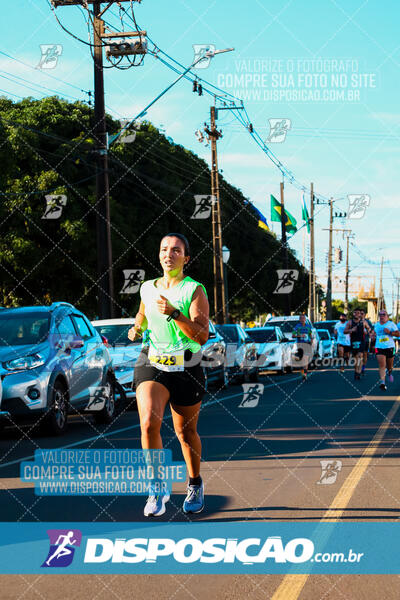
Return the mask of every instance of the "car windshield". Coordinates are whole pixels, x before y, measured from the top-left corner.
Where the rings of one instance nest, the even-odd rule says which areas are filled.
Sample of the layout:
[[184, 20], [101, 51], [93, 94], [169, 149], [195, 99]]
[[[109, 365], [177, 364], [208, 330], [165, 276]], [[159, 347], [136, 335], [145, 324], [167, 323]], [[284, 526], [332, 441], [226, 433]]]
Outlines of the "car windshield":
[[[107, 339], [108, 343], [112, 345], [122, 345], [124, 346], [132, 344], [128, 337], [128, 333], [129, 329], [133, 326], [133, 322], [132, 324], [97, 325], [94, 323], [93, 325], [98, 332]], [[141, 342], [141, 339], [136, 339], [134, 343]]]
[[50, 315], [47, 313], [20, 313], [20, 312], [13, 314], [8, 312], [4, 314], [0, 314], [0, 346], [11, 346], [31, 344], [37, 344], [47, 339], [49, 333]]
[[252, 329], [246, 330], [246, 332], [254, 342], [258, 343], [275, 342], [277, 341], [277, 337], [276, 332], [274, 328], [270, 328], [268, 329]]
[[321, 340], [329, 340], [330, 338], [328, 331], [318, 330], [318, 334]]
[[328, 330], [332, 335], [333, 332], [337, 321], [321, 321], [323, 322], [318, 322], [314, 323], [314, 326], [317, 330], [324, 329]]
[[236, 327], [232, 325], [220, 325], [219, 327], [218, 325], [218, 330], [227, 341], [231, 343], [238, 343], [239, 340], [238, 331]]
[[289, 320], [291, 321], [284, 320], [280, 320], [278, 321], [274, 321], [273, 324], [275, 326], [281, 327], [280, 328], [284, 334], [287, 333], [291, 334], [292, 333], [295, 326], [295, 325], [300, 322], [296, 320]]

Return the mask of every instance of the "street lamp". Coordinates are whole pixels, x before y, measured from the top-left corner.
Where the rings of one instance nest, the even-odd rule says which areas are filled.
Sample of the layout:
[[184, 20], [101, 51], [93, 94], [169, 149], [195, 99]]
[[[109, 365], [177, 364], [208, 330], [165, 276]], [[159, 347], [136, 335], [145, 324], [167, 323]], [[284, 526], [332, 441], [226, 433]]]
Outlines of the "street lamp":
[[227, 266], [230, 256], [230, 251], [225, 244], [222, 248], [223, 270], [224, 285], [225, 295], [224, 302], [225, 300], [225, 308], [226, 322], [229, 322], [229, 313], [228, 290]]

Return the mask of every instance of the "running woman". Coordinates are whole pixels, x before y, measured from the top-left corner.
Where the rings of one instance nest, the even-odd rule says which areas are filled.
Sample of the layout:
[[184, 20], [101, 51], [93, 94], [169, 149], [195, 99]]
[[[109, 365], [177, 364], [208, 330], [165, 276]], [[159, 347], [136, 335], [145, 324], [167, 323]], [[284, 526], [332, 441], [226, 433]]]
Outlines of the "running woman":
[[375, 339], [375, 350], [378, 362], [380, 381], [380, 389], [384, 391], [388, 389], [385, 383], [386, 369], [387, 369], [389, 382], [393, 382], [393, 377], [392, 373], [394, 357], [395, 343], [393, 337], [400, 337], [400, 333], [394, 322], [390, 320], [385, 309], [379, 310], [379, 320], [376, 324], [372, 333], [372, 338]]
[[[363, 358], [362, 373], [364, 375], [368, 359], [368, 355], [370, 344], [370, 337], [367, 332], [365, 340], [365, 346], [363, 354]], [[368, 326], [371, 331], [372, 331], [372, 324], [370, 320], [366, 317], [366, 313], [364, 309], [360, 309], [361, 317], [361, 318]]]
[[299, 340], [301, 343], [309, 345], [310, 349], [308, 356], [304, 356], [305, 354], [304, 349], [302, 349], [302, 357], [304, 366], [302, 369], [302, 378], [304, 382], [307, 378], [307, 373], [308, 361], [312, 354], [311, 347], [312, 349], [312, 342], [313, 338], [311, 325], [306, 322], [306, 318], [305, 314], [301, 314], [298, 323], [294, 326], [292, 334], [294, 339]]
[[355, 369], [354, 378], [357, 380], [361, 379], [362, 366], [366, 335], [370, 335], [371, 330], [366, 322], [361, 319], [361, 313], [360, 308], [354, 308], [352, 319], [347, 322], [344, 330], [344, 334], [350, 334], [350, 338], [352, 355], [355, 357]]
[[[129, 339], [133, 340], [147, 329], [149, 346], [143, 348], [135, 367], [134, 378], [141, 431], [142, 449], [159, 449], [163, 447], [160, 431], [166, 406], [169, 402], [175, 432], [179, 440], [189, 476], [187, 494], [182, 507], [185, 513], [198, 513], [204, 509], [204, 488], [200, 473], [201, 441], [197, 431], [197, 423], [204, 389], [205, 379], [201, 364], [201, 346], [207, 341], [209, 333], [209, 304], [204, 286], [183, 273], [183, 269], [190, 259], [189, 243], [184, 235], [177, 233], [169, 233], [161, 239], [159, 257], [164, 276], [143, 283], [140, 290], [141, 300], [134, 327], [129, 330]], [[144, 510], [144, 516], [158, 516], [164, 514], [169, 495], [149, 495]]]
[[344, 372], [344, 360], [347, 364], [349, 358], [351, 346], [349, 334], [343, 334], [346, 327], [347, 319], [346, 315], [342, 312], [339, 316], [339, 320], [336, 324], [334, 328], [334, 332], [336, 336], [337, 342], [337, 346], [338, 356], [341, 360], [341, 372]]

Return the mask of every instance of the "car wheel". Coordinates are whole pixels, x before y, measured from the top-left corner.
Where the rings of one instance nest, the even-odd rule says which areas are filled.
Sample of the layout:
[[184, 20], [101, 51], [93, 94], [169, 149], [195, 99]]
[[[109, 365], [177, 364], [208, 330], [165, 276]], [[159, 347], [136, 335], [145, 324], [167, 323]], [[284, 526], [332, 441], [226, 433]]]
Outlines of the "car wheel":
[[67, 428], [68, 410], [67, 392], [65, 384], [61, 380], [56, 380], [52, 385], [47, 414], [43, 422], [45, 432], [56, 436], [64, 434]]
[[104, 407], [99, 411], [94, 414], [94, 419], [96, 423], [101, 424], [108, 424], [112, 422], [114, 418], [116, 413], [115, 396], [115, 386], [114, 381], [110, 373], [107, 377], [104, 387], [104, 391], [105, 401]]

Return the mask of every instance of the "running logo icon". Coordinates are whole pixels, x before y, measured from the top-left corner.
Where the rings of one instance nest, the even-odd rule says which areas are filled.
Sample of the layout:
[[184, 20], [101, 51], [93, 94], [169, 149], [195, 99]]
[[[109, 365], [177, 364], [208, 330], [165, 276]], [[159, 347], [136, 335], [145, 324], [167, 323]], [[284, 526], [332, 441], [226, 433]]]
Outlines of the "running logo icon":
[[39, 69], [54, 69], [57, 65], [59, 56], [62, 54], [63, 46], [56, 44], [41, 44], [40, 47], [42, 56], [39, 63], [37, 67]]
[[269, 121], [270, 130], [269, 135], [266, 141], [270, 143], [281, 143], [285, 141], [287, 133], [291, 128], [291, 120], [286, 118], [276, 119], [278, 118], [270, 118]]
[[121, 129], [124, 129], [123, 133], [121, 133], [121, 134], [118, 141], [123, 144], [133, 143], [135, 141], [136, 137], [136, 132], [135, 130], [131, 130], [128, 126], [130, 122], [130, 120], [126, 119], [121, 119], [120, 121]]
[[67, 195], [45, 195], [46, 203], [46, 208], [44, 214], [42, 215], [42, 219], [56, 219], [60, 218], [62, 213], [63, 207], [65, 207], [67, 202]]
[[329, 485], [335, 483], [338, 475], [342, 468], [342, 461], [336, 460], [320, 460], [321, 467], [322, 471], [321, 476], [317, 484], [324, 484]]
[[144, 279], [145, 271], [141, 269], [130, 269], [126, 270], [123, 270], [125, 281], [120, 293], [127, 294], [133, 294], [138, 292], [141, 283]]
[[348, 197], [349, 205], [347, 215], [349, 219], [359, 219], [363, 218], [367, 208], [370, 204], [370, 196], [366, 194], [351, 194], [346, 197]]
[[212, 206], [216, 199], [214, 195], [195, 195], [194, 197], [196, 205], [193, 215], [192, 214], [191, 219], [206, 219], [210, 217]]
[[41, 567], [52, 567], [57, 568], [69, 566], [72, 562], [75, 552], [75, 548], [80, 546], [82, 538], [82, 534], [80, 530], [56, 529], [46, 531], [50, 541], [50, 546], [47, 557]]
[[259, 400], [263, 393], [264, 389], [264, 384], [242, 384], [244, 395], [242, 400], [240, 404], [239, 403], [239, 408], [252, 408], [258, 406]]
[[[193, 44], [194, 55], [193, 62], [199, 61], [193, 68], [199, 69], [203, 69], [208, 67], [210, 63], [211, 57], [206, 55], [207, 52], [215, 52], [216, 46], [212, 44]], [[199, 59], [203, 58], [203, 60], [199, 60]]]
[[292, 292], [294, 287], [295, 282], [298, 280], [299, 272], [297, 270], [277, 269], [278, 282], [273, 294], [287, 294]]
[[89, 387], [90, 398], [85, 410], [102, 410], [105, 404], [109, 391], [106, 386], [97, 386], [93, 387]]

